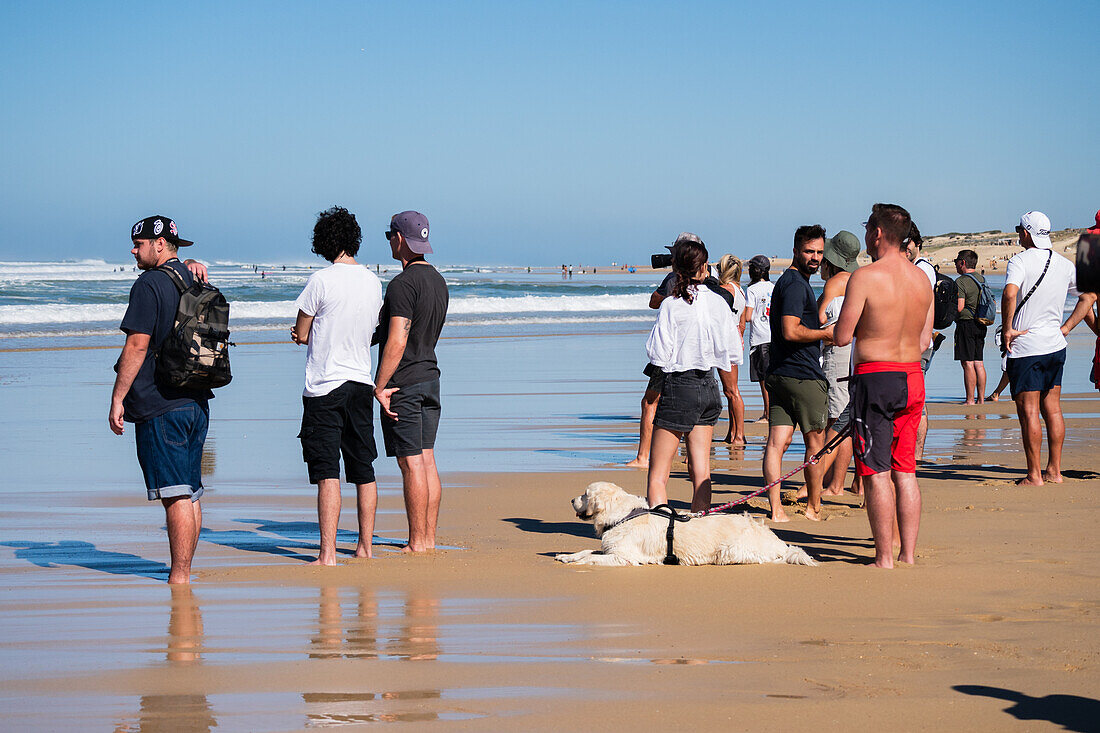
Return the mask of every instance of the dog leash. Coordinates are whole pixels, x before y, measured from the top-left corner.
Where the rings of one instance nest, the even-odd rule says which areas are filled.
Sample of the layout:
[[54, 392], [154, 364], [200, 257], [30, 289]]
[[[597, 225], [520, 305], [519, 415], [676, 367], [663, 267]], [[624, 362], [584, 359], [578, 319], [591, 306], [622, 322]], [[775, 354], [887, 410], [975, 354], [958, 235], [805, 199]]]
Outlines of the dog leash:
[[747, 501], [765, 492], [809, 466], [817, 463], [823, 457], [837, 448], [843, 440], [850, 436], [854, 422], [850, 422], [818, 451], [802, 464], [768, 485], [739, 499], [713, 508], [692, 513], [686, 516], [690, 518], [696, 518], [726, 511]]

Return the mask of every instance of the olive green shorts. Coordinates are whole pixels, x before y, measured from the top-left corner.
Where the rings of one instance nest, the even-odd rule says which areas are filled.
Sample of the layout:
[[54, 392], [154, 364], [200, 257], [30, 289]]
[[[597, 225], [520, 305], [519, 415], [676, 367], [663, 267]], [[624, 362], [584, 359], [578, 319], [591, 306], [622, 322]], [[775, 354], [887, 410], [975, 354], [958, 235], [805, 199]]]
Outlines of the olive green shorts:
[[768, 375], [765, 380], [765, 387], [769, 396], [770, 404], [768, 417], [770, 425], [798, 426], [803, 433], [819, 431], [826, 429], [828, 413], [828, 389], [826, 380], [802, 379], [777, 375]]

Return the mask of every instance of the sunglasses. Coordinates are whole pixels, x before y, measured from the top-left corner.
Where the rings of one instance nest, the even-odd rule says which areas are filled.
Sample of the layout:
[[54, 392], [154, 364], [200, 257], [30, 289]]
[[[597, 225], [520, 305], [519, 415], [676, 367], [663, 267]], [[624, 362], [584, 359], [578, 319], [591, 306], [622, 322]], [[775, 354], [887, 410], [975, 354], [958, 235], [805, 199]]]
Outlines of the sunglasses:
[[1024, 227], [1017, 225], [1014, 230], [1018, 233], [1020, 233], [1024, 231]]
[[385, 238], [388, 240], [392, 240], [396, 236], [397, 232], [388, 229], [384, 233]]

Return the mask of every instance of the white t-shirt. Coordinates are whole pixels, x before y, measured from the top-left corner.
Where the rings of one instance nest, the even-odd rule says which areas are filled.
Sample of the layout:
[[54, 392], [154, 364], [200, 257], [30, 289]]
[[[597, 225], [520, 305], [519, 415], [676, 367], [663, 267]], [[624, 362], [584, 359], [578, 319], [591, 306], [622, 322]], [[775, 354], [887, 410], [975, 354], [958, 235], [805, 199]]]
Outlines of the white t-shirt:
[[734, 290], [734, 305], [731, 311], [733, 327], [731, 337], [733, 348], [731, 364], [736, 365], [741, 365], [744, 361], [744, 347], [741, 330], [739, 330], [740, 318], [746, 306], [746, 296], [743, 290], [736, 283], [732, 283]]
[[1039, 286], [1024, 305], [1016, 311], [1013, 321], [1013, 328], [1029, 331], [1013, 340], [1009, 357], [1016, 358], [1054, 353], [1066, 347], [1067, 342], [1060, 329], [1064, 319], [1067, 294], [1077, 295], [1074, 263], [1050, 250], [1033, 247], [1017, 254], [1009, 260], [1006, 272], [1006, 284], [1018, 285], [1017, 305], [1038, 280], [1050, 256], [1050, 265]]
[[928, 260], [922, 257], [920, 257], [913, 262], [918, 268], [922, 270], [929, 279], [931, 286], [935, 289], [937, 274], [933, 264]]
[[736, 324], [730, 308], [722, 297], [704, 287], [697, 287], [691, 304], [678, 297], [669, 297], [662, 302], [657, 319], [646, 344], [649, 361], [667, 373], [694, 369], [707, 370], [715, 367], [728, 371], [733, 360], [733, 351], [738, 347], [735, 343]]
[[771, 296], [775, 285], [771, 281], [762, 280], [748, 286], [747, 291], [746, 307], [753, 310], [751, 319], [748, 323], [749, 344], [750, 348], [771, 342], [770, 311]]
[[300, 311], [314, 317], [307, 347], [304, 396], [311, 397], [325, 396], [348, 380], [373, 385], [370, 350], [371, 340], [378, 323], [382, 299], [381, 285], [377, 276], [363, 265], [342, 263], [333, 265], [312, 274], [295, 304]]

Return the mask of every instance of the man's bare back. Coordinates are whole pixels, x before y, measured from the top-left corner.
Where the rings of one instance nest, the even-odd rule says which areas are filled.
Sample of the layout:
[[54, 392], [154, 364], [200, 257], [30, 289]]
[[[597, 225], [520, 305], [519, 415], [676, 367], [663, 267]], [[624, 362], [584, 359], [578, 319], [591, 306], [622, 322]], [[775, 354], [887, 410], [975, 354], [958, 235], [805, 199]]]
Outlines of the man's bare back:
[[838, 345], [845, 345], [855, 338], [855, 362], [917, 362], [932, 339], [932, 291], [927, 276], [904, 256], [901, 250], [889, 248], [874, 262], [856, 270], [849, 280], [841, 313], [835, 331], [835, 340]]

